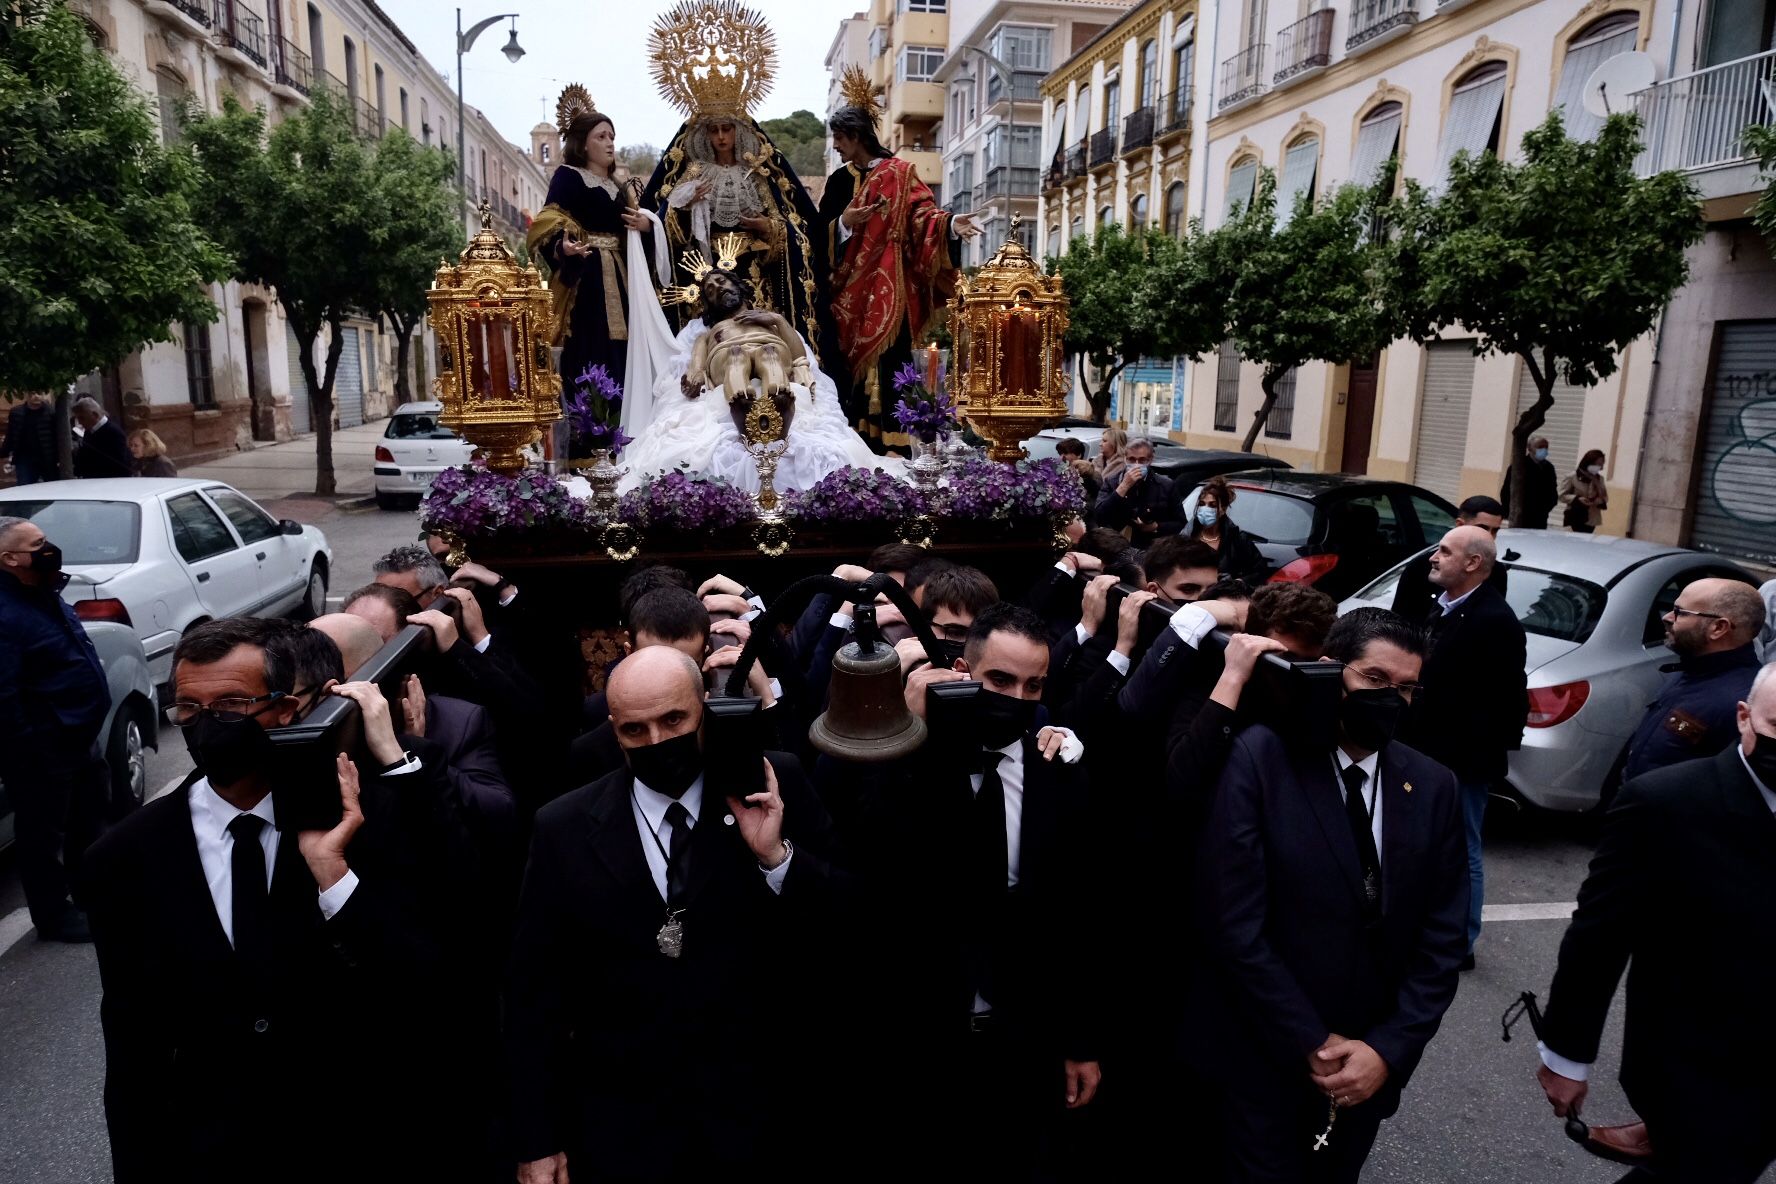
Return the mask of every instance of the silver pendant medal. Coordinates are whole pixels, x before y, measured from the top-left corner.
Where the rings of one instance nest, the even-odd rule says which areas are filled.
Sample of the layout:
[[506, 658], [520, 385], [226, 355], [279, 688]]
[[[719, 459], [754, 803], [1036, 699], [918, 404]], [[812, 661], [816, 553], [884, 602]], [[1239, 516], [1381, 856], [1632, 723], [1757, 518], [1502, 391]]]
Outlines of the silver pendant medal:
[[682, 920], [683, 909], [669, 909], [666, 919], [656, 934], [656, 944], [661, 953], [668, 958], [678, 959], [683, 953], [684, 927]]

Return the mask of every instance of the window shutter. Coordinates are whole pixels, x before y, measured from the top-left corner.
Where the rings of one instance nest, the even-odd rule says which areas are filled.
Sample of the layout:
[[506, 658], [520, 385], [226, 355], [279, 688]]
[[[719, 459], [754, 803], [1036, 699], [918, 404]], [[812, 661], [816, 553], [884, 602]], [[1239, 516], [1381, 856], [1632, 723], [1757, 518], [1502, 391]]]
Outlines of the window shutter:
[[[1570, 45], [1563, 64], [1554, 106], [1564, 108], [1562, 114], [1568, 137], [1577, 140], [1593, 140], [1601, 130], [1604, 120], [1586, 109], [1583, 102], [1584, 85], [1594, 70], [1605, 60], [1634, 50], [1638, 36], [1638, 25], [1630, 25], [1600, 35], [1581, 39]], [[1627, 95], [1609, 95], [1611, 110], [1628, 111], [1634, 108]]]
[[1351, 182], [1363, 186], [1373, 185], [1378, 170], [1396, 149], [1401, 120], [1400, 110], [1396, 108], [1386, 114], [1365, 121], [1360, 128], [1352, 163]]
[[1229, 176], [1225, 220], [1230, 220], [1238, 215], [1252, 200], [1258, 165], [1254, 160], [1244, 162], [1234, 167]]
[[1433, 190], [1440, 191], [1447, 186], [1452, 161], [1458, 153], [1465, 151], [1472, 155], [1485, 151], [1492, 130], [1499, 116], [1505, 85], [1505, 76], [1501, 74], [1457, 88], [1452, 97], [1439, 148], [1437, 174]]
[[1277, 226], [1286, 226], [1292, 218], [1296, 202], [1300, 195], [1313, 193], [1320, 144], [1317, 138], [1301, 142], [1290, 148], [1285, 155], [1281, 177], [1278, 187], [1276, 212]]

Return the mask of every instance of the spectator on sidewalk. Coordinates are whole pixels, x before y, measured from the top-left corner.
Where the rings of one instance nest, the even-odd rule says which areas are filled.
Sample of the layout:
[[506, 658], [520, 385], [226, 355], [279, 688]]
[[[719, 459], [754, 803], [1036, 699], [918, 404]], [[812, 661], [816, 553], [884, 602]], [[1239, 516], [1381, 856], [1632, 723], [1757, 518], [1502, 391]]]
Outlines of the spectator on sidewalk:
[[41, 392], [31, 392], [10, 410], [5, 438], [0, 444], [0, 458], [4, 458], [15, 475], [17, 485], [26, 485], [58, 478], [53, 400]]
[[131, 476], [132, 470], [129, 450], [122, 428], [109, 419], [97, 401], [87, 396], [74, 401], [73, 417], [83, 430], [83, 437], [74, 457], [75, 477], [93, 479]]
[[132, 461], [132, 475], [139, 477], [172, 478], [179, 476], [177, 469], [166, 453], [166, 445], [156, 433], [148, 429], [137, 429], [129, 434], [128, 446]]

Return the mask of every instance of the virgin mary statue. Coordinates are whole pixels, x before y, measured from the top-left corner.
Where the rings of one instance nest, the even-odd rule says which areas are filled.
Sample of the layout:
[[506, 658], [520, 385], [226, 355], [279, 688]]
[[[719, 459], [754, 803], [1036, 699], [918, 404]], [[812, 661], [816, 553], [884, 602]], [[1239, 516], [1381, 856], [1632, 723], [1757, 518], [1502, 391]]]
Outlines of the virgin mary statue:
[[[759, 14], [727, 0], [684, 0], [657, 20], [649, 42], [654, 72], [663, 95], [688, 117], [660, 159], [640, 199], [641, 208], [656, 212], [663, 225], [671, 260], [682, 260], [690, 250], [714, 259], [714, 243], [726, 234], [741, 234], [747, 245], [736, 266], [751, 304], [784, 315], [810, 343], [832, 339], [820, 331], [825, 314], [810, 236], [817, 223], [817, 210], [793, 168], [749, 113], [770, 89], [775, 56], [773, 35]], [[695, 283], [680, 264], [677, 284]]]

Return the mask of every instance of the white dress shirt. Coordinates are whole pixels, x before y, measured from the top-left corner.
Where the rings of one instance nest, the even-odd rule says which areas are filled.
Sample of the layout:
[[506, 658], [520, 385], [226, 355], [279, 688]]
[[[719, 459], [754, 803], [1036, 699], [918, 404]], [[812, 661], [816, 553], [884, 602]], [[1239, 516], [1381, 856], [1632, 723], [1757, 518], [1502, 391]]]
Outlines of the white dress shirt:
[[[242, 813], [255, 815], [265, 822], [258, 835], [264, 853], [268, 892], [275, 870], [276, 858], [281, 836], [276, 824], [272, 797], [269, 793], [250, 810], [243, 811], [224, 800], [210, 785], [206, 778], [201, 778], [191, 786], [188, 802], [200, 863], [221, 928], [232, 946], [234, 942], [232, 908], [232, 854], [235, 838], [227, 826]], [[357, 873], [349, 870], [336, 884], [318, 895], [318, 903], [324, 919], [330, 919], [342, 909], [358, 884]]]
[[[1588, 1080], [1589, 1063], [1573, 1061], [1549, 1049], [1544, 1043], [1537, 1042], [1544, 1066], [1563, 1077], [1577, 1081]], [[1776, 813], [1776, 788], [1765, 784], [1752, 771], [1744, 753], [1743, 746], [1738, 746], [1735, 750], [1754, 786], [1759, 791], [1771, 813]]]
[[1446, 590], [1439, 593], [1436, 603], [1444, 615], [1452, 614], [1458, 607], [1474, 594], [1481, 585], [1477, 584], [1459, 597], [1451, 598]]
[[1354, 764], [1367, 774], [1361, 790], [1365, 809], [1371, 814], [1371, 831], [1378, 858], [1383, 851], [1383, 810], [1376, 796], [1379, 792], [1378, 771], [1379, 753], [1371, 753], [1361, 761], [1353, 761], [1340, 747], [1333, 750], [1336, 778], [1342, 802], [1347, 794], [1342, 775], [1344, 770]]
[[[644, 856], [656, 888], [663, 902], [668, 899], [667, 854], [671, 851], [674, 827], [664, 817], [674, 800], [684, 807], [689, 817], [689, 827], [694, 830], [699, 823], [704, 799], [704, 778], [700, 775], [677, 799], [646, 786], [639, 778], [633, 779], [632, 812], [637, 824]], [[761, 869], [772, 892], [781, 895], [794, 849], [789, 857], [772, 870]], [[723, 821], [724, 825], [735, 825], [735, 817], [727, 811], [723, 803]]]

